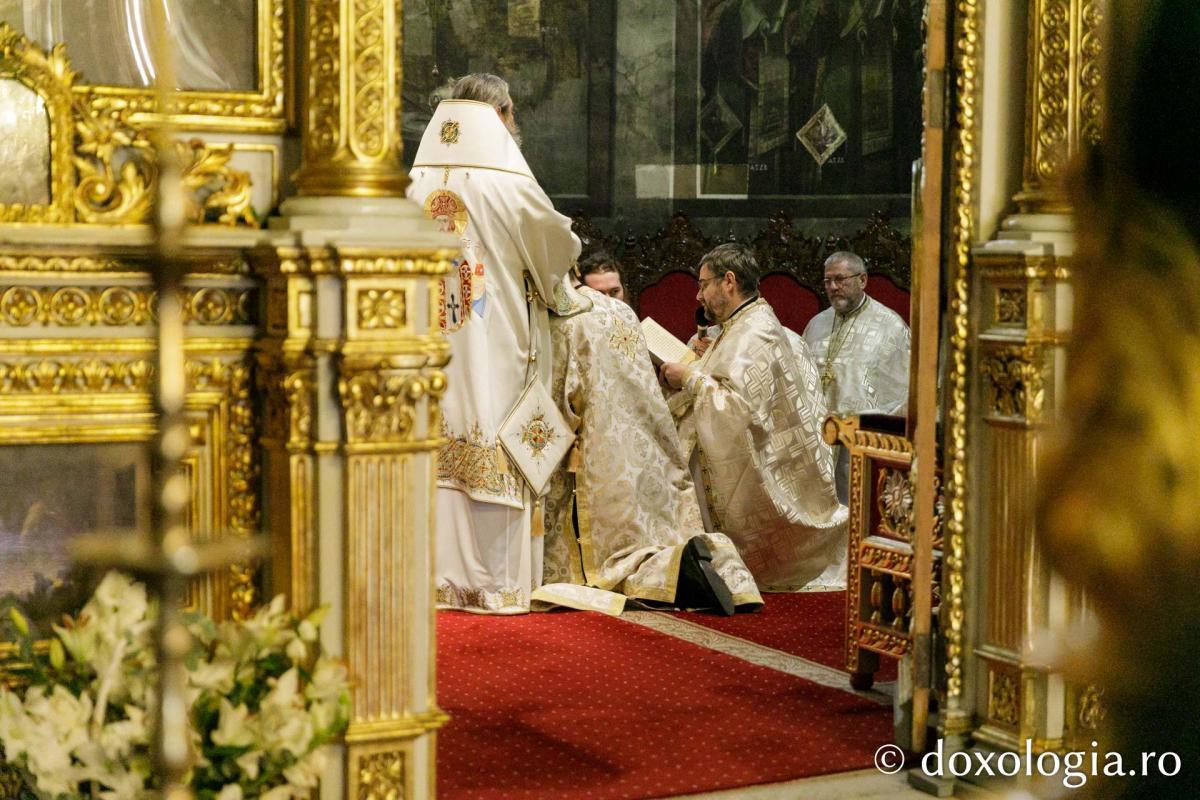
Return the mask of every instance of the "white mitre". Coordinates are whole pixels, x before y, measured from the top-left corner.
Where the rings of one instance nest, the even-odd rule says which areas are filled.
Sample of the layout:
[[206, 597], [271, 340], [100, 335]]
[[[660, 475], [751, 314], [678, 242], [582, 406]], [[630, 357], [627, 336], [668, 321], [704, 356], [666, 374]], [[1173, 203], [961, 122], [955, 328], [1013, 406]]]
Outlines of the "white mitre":
[[505, 126], [496, 109], [489, 104], [471, 100], [447, 99], [438, 104], [421, 140], [412, 168], [429, 167], [468, 167], [492, 169], [524, 175], [532, 179], [533, 175], [517, 144]]

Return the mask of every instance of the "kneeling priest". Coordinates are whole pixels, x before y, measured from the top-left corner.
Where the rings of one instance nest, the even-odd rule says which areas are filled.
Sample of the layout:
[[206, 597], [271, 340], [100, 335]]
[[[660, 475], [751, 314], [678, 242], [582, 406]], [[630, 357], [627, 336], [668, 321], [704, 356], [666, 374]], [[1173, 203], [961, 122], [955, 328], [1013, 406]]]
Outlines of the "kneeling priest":
[[564, 282], [564, 291], [556, 293], [551, 318], [553, 376], [551, 394], [577, 438], [571, 454], [551, 479], [546, 500], [543, 586], [533, 597], [549, 602], [617, 613], [629, 599], [651, 608], [664, 605], [729, 613], [757, 608], [762, 601], [754, 581], [730, 539], [719, 533], [705, 533], [693, 482], [635, 314], [628, 305], [590, 287]]
[[732, 243], [718, 246], [701, 259], [698, 298], [710, 320], [723, 326], [700, 360], [691, 364], [665, 363], [661, 369], [662, 381], [677, 391], [668, 400], [701, 491], [706, 527], [723, 531], [733, 540], [761, 589], [841, 588], [845, 585], [847, 508], [838, 502], [835, 490], [832, 451], [820, 434], [825, 411], [818, 372], [801, 338], [788, 336], [768, 303], [758, 295], [756, 262], [748, 246]]

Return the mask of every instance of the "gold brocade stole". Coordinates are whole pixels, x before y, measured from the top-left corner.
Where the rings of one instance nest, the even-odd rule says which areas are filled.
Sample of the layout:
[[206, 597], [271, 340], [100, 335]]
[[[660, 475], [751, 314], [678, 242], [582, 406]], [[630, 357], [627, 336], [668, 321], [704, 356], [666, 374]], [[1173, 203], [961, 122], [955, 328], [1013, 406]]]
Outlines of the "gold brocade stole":
[[826, 392], [835, 379], [834, 370], [834, 361], [840, 353], [849, 337], [857, 318], [869, 303], [869, 298], [864, 296], [863, 300], [856, 309], [843, 316], [835, 313], [835, 318], [826, 352], [821, 374], [822, 391]]

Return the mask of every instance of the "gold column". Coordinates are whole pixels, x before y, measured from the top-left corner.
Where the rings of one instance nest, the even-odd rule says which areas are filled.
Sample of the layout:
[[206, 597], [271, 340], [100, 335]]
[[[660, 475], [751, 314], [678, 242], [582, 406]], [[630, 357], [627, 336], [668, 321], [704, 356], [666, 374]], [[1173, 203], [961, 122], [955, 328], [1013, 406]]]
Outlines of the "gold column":
[[271, 537], [271, 570], [273, 590], [287, 594], [295, 611], [303, 615], [319, 605], [319, 562], [315, 506], [316, 474], [314, 415], [316, 383], [316, 360], [310, 349], [313, 336], [313, 277], [300, 247], [267, 248], [252, 252], [251, 259], [265, 284], [264, 336], [258, 343], [259, 389], [265, 400], [264, 428], [262, 441], [265, 481], [265, 517]]
[[1098, 143], [1100, 136], [1101, 104], [1101, 31], [1107, 0], [1030, 0], [1026, 122], [1027, 138], [1025, 154], [1023, 191], [1015, 197], [1024, 213], [1063, 213], [1070, 210], [1061, 180], [1064, 168], [1086, 143]]
[[306, 247], [275, 245], [255, 252], [255, 262], [267, 285], [266, 337], [259, 344], [260, 379], [267, 406], [264, 445], [268, 492], [267, 513], [273, 537], [272, 591], [287, 591], [299, 610], [329, 603], [341, 617], [322, 633], [328, 647], [345, 658], [354, 683], [352, 713], [346, 737], [344, 796], [356, 798], [421, 798], [433, 795], [434, 731], [448, 719], [436, 706], [432, 572], [433, 491], [440, 436], [439, 399], [447, 386], [443, 369], [450, 356], [434, 310], [438, 277], [448, 272], [455, 250], [435, 248], [369, 248], [330, 243]]
[[266, 283], [266, 335], [258, 347], [266, 399], [267, 507], [275, 544], [272, 575], [275, 590], [288, 590], [296, 607], [326, 604], [333, 609], [322, 626], [322, 641], [346, 660], [353, 681], [352, 708], [339, 781], [324, 780], [321, 797], [359, 800], [434, 797], [435, 733], [448, 717], [436, 707], [433, 570], [434, 491], [440, 434], [439, 398], [445, 390], [448, 350], [435, 311], [439, 278], [448, 272], [459, 241], [439, 231], [402, 192], [409, 180], [402, 169], [400, 127], [400, 0], [308, 0], [303, 54], [302, 161], [296, 180], [301, 196], [286, 201], [255, 261]]
[[305, 89], [302, 105], [302, 159], [296, 182], [300, 195], [372, 197], [401, 195], [409, 180], [403, 168], [400, 120], [402, 73], [401, 42], [402, 0], [307, 0], [305, 38], [307, 45], [302, 72]]
[[423, 773], [433, 776], [433, 736], [425, 737], [422, 755], [413, 751], [416, 742], [448, 719], [434, 705], [432, 571], [433, 494], [437, 451], [441, 444], [438, 400], [447, 386], [443, 369], [450, 355], [433, 309], [435, 279], [449, 271], [453, 251], [340, 250], [331, 261], [342, 277], [344, 332], [336, 387], [344, 423], [345, 577], [345, 655], [357, 683], [347, 740], [347, 796], [354, 798], [432, 797], [432, 776], [423, 787], [412, 782], [413, 758], [428, 758]]
[[1046, 436], [1056, 408], [1066, 334], [1059, 316], [1068, 276], [1063, 260], [1031, 248], [1029, 253], [975, 254], [974, 296], [978, 299], [973, 354], [979, 372], [978, 438], [980, 474], [987, 476], [988, 487], [979, 486], [979, 519], [982, 547], [979, 595], [983, 613], [975, 651], [980, 664], [977, 740], [1019, 751], [1030, 738], [1035, 751], [1060, 748], [1065, 737], [1066, 687], [1061, 675], [1032, 659], [1034, 636], [1069, 615], [1070, 602], [1050, 570], [1036, 532], [1034, 501], [1042, 466]]

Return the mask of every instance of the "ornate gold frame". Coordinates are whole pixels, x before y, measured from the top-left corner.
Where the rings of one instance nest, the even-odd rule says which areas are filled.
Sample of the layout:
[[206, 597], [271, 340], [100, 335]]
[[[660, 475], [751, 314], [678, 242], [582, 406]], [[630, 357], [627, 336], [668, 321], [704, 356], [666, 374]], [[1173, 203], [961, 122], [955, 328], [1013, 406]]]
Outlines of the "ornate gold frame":
[[[0, 24], [0, 78], [15, 79], [37, 93], [46, 105], [50, 137], [50, 201], [47, 205], [0, 204], [0, 222], [119, 225], [145, 223], [150, 212], [157, 172], [155, 149], [136, 104], [98, 104], [91, 102], [90, 88], [76, 85], [77, 75], [62, 44], [56, 46], [48, 53], [5, 24]], [[196, 224], [214, 216], [219, 223], [257, 225], [251, 205], [251, 181], [247, 173], [228, 167], [234, 145], [210, 145], [196, 138], [175, 142], [183, 172], [183, 183], [189, 191], [189, 218]]]
[[[97, 255], [56, 250], [6, 250], [0, 254], [0, 446], [90, 443], [150, 443], [155, 432], [151, 398], [155, 368], [154, 343], [145, 333], [154, 324], [153, 293], [144, 253]], [[226, 251], [197, 252], [185, 284], [185, 313], [191, 329], [186, 343], [187, 409], [192, 442], [184, 467], [192, 489], [191, 528], [206, 538], [247, 537], [258, 531], [260, 510], [259, 417], [255, 408], [252, 333], [258, 322], [258, 289], [246, 275], [245, 260]], [[188, 601], [219, 618], [247, 616], [257, 601], [257, 570], [237, 565], [227, 572], [207, 576], [193, 583]], [[0, 643], [0, 657], [12, 648]]]
[[180, 91], [173, 94], [165, 115], [157, 114], [155, 89], [82, 84], [74, 88], [94, 115], [118, 113], [137, 126], [162, 115], [176, 127], [192, 131], [280, 133], [285, 129], [285, 98], [287, 82], [285, 55], [285, 12], [289, 0], [257, 0], [258, 87], [255, 91], [205, 90]]
[[75, 102], [72, 90], [72, 74], [63, 47], [56, 47], [48, 54], [3, 23], [0, 27], [0, 79], [16, 80], [38, 94], [44, 102], [48, 119], [50, 154], [50, 202], [44, 205], [0, 204], [0, 222], [20, 221], [29, 222], [68, 222], [74, 219], [73, 197], [75, 186], [75, 169], [72, 163], [74, 134], [72, 111]]

